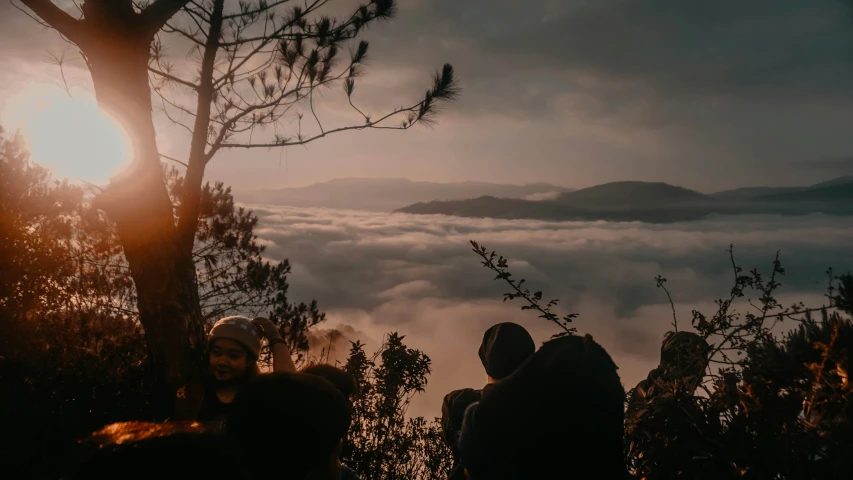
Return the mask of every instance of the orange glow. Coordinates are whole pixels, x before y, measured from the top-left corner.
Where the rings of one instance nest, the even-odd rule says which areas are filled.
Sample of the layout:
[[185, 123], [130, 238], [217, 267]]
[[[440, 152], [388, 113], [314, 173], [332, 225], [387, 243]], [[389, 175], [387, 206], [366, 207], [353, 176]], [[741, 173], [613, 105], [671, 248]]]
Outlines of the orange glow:
[[94, 97], [90, 94], [72, 90], [73, 98], [56, 86], [30, 86], [12, 99], [3, 112], [4, 126], [7, 130], [19, 129], [26, 139], [34, 161], [52, 169], [55, 176], [101, 184], [126, 167], [132, 156], [130, 139], [119, 124], [110, 116], [99, 110]]

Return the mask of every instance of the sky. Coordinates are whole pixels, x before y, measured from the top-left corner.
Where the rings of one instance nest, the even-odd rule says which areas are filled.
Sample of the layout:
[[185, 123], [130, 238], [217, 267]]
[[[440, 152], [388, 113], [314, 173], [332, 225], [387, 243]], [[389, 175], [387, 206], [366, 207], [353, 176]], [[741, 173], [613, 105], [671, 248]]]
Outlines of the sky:
[[[662, 0], [467, 0], [400, 0], [396, 19], [368, 30], [371, 62], [356, 97], [360, 104], [377, 113], [418, 98], [428, 86], [430, 74], [446, 62], [455, 66], [464, 93], [443, 112], [438, 127], [338, 134], [309, 146], [277, 151], [231, 151], [218, 155], [206, 171], [209, 179], [227, 181], [237, 190], [305, 185], [340, 177], [396, 177], [443, 182], [469, 180], [515, 183], [546, 181], [575, 188], [619, 180], [664, 181], [706, 192], [751, 185], [804, 185], [853, 172], [853, 88], [853, 3], [849, 0], [724, 0], [715, 2]], [[36, 85], [60, 85], [59, 68], [45, 61], [49, 52], [69, 59], [63, 71], [79, 96], [91, 90], [78, 53], [5, 2], [0, 2], [0, 112], [6, 128], [14, 128], [21, 112], [8, 113], [8, 105]], [[165, 154], [186, 155], [186, 137], [161, 121], [159, 143]], [[325, 93], [323, 107], [334, 120], [353, 121], [342, 117], [340, 88]], [[332, 6], [340, 11], [351, 1], [341, 0]]]

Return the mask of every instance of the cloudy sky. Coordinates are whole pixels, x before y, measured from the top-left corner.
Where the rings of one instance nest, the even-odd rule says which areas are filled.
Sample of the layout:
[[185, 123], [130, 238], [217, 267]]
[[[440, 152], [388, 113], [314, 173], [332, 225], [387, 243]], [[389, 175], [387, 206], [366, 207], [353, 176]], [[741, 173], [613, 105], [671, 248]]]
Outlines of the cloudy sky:
[[[431, 72], [447, 61], [456, 67], [464, 92], [458, 102], [443, 113], [439, 127], [406, 132], [378, 132], [343, 134], [288, 152], [236, 151], [218, 156], [207, 176], [228, 181], [239, 190], [258, 187], [297, 186], [344, 176], [393, 177], [440, 181], [477, 180], [515, 183], [547, 181], [577, 188], [615, 180], [661, 180], [705, 191], [748, 185], [803, 184], [853, 172], [853, 88], [853, 4], [848, 0], [725, 0], [713, 2], [677, 0], [400, 0], [397, 19], [368, 31], [372, 59], [357, 100], [377, 113], [420, 96]], [[44, 61], [47, 53], [68, 53], [67, 76], [84, 92], [87, 80], [76, 52], [58, 43], [55, 34], [43, 30], [6, 2], [0, 2], [0, 102], [7, 102], [27, 84], [58, 82], [58, 69]], [[161, 149], [181, 156], [186, 140], [174, 129], [162, 128]], [[342, 100], [337, 88], [327, 94], [325, 107], [332, 116]]]
[[[397, 19], [369, 30], [372, 61], [356, 92], [359, 104], [377, 113], [421, 96], [431, 73], [445, 62], [454, 64], [464, 91], [458, 102], [445, 110], [436, 128], [341, 134], [301, 149], [231, 152], [218, 156], [207, 170], [208, 178], [224, 180], [240, 190], [303, 185], [347, 176], [396, 177], [435, 181], [549, 182], [575, 188], [617, 180], [665, 181], [706, 192], [749, 185], [803, 185], [853, 172], [853, 3], [849, 0], [721, 0], [714, 2], [678, 0], [400, 0]], [[743, 267], [770, 267], [775, 250], [781, 250], [786, 270], [783, 304], [799, 300], [820, 305], [825, 269], [853, 270], [853, 230], [848, 217], [715, 217], [692, 223], [660, 226], [627, 223], [508, 221], [254, 206], [261, 219], [259, 234], [272, 261], [288, 257], [294, 266], [291, 291], [295, 300], [317, 299], [330, 316], [327, 324], [376, 348], [385, 333], [397, 330], [434, 360], [428, 392], [416, 400], [412, 413], [437, 415], [442, 395], [451, 389], [479, 385], [485, 380], [476, 352], [484, 329], [502, 320], [523, 323], [540, 342], [556, 331], [516, 304], [500, 302], [504, 289], [478, 262], [466, 243], [472, 238], [510, 257], [512, 271], [548, 296], [561, 298], [562, 313], [579, 312], [578, 328], [599, 340], [617, 360], [624, 384], [630, 388], [656, 364], [661, 337], [673, 319], [668, 302], [654, 284], [655, 274], [667, 276], [681, 322], [688, 323], [691, 310], [713, 311], [713, 299], [727, 295], [731, 273], [724, 249], [733, 242]], [[67, 55], [65, 75], [78, 97], [91, 90], [78, 54], [13, 8], [9, 0], [0, 0], [0, 120], [6, 128], [17, 128], [34, 100], [61, 97], [59, 69], [47, 61], [48, 54]], [[186, 139], [178, 130], [160, 122], [158, 142], [163, 152], [179, 157], [186, 154]], [[345, 122], [338, 88], [325, 94], [321, 110], [334, 121]]]

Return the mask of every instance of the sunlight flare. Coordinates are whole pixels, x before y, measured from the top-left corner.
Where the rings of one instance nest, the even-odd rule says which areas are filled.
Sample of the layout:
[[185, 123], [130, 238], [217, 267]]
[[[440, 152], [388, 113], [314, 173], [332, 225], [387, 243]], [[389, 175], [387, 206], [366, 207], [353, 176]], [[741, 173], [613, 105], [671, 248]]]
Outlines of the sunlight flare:
[[57, 87], [42, 87], [30, 87], [18, 95], [9, 104], [4, 115], [9, 129], [19, 129], [26, 139], [34, 161], [52, 169], [57, 178], [67, 177], [72, 181], [84, 181], [102, 185], [129, 164], [132, 154], [132, 148], [130, 138], [116, 120], [98, 108], [95, 98], [90, 94], [74, 90], [70, 96]]

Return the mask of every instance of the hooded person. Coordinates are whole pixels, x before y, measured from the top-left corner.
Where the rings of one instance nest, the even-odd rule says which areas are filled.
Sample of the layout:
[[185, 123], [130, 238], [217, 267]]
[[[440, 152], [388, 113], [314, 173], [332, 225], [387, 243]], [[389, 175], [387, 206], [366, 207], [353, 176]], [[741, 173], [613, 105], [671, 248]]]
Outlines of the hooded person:
[[179, 388], [176, 393], [174, 421], [196, 421], [207, 424], [214, 429], [221, 429], [230, 410], [230, 405], [240, 388], [246, 383], [260, 374], [257, 362], [261, 352], [261, 337], [266, 338], [273, 357], [273, 372], [294, 372], [295, 368], [287, 345], [271, 320], [261, 317], [251, 319], [241, 316], [230, 316], [216, 321], [208, 336], [206, 356], [207, 368], [201, 378]]
[[606, 480], [627, 478], [623, 450], [624, 391], [617, 373], [618, 368], [604, 349], [588, 335], [562, 337], [547, 342], [515, 372], [483, 393], [481, 400], [466, 408], [459, 443], [461, 459], [471, 480], [527, 480], [551, 478], [593, 478]]
[[461, 480], [465, 479], [463, 466], [459, 459], [459, 452], [457, 446], [465, 410], [471, 404], [480, 400], [483, 394], [500, 381], [510, 375], [535, 352], [535, 344], [529, 333], [520, 325], [510, 322], [495, 324], [485, 332], [478, 354], [488, 377], [488, 384], [480, 390], [469, 388], [453, 391], [446, 395], [443, 401], [441, 422], [444, 439], [452, 451], [454, 459], [448, 480]]

